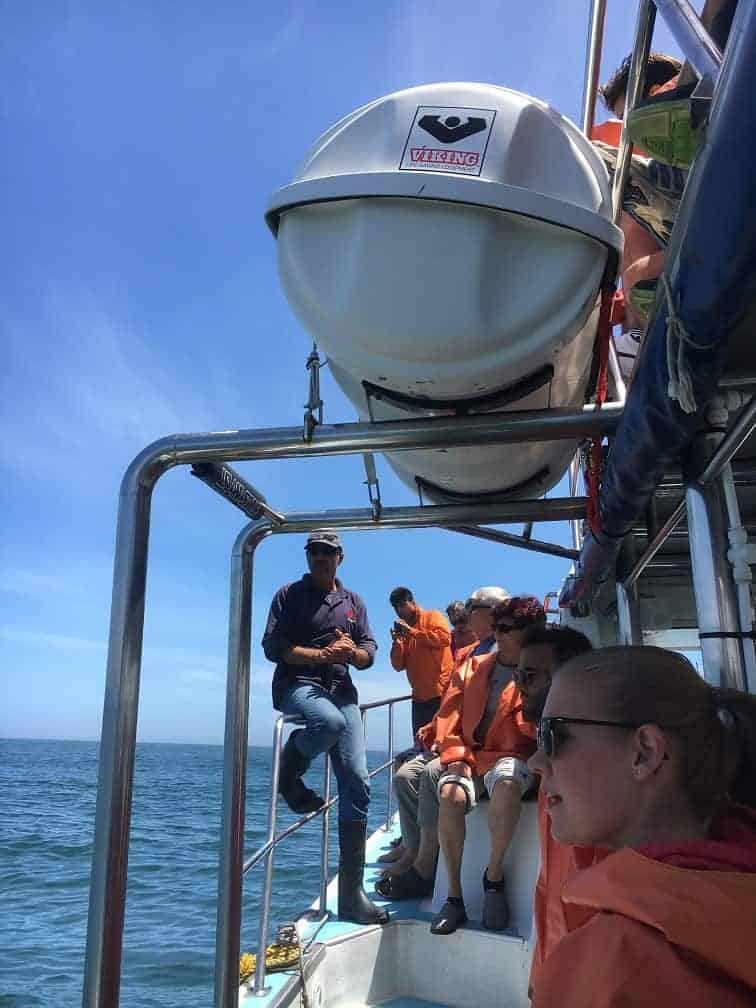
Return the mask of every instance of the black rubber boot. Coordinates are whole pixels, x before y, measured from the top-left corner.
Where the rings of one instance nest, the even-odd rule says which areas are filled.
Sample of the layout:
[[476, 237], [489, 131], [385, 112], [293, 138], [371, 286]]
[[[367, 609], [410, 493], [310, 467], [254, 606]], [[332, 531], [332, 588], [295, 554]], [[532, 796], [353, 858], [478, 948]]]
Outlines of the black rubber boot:
[[379, 908], [370, 901], [363, 888], [363, 877], [365, 858], [366, 826], [365, 821], [339, 821], [339, 836], [340, 852], [338, 882], [338, 918], [362, 924], [386, 924], [390, 917], [387, 912]]
[[323, 804], [323, 799], [304, 784], [301, 778], [310, 766], [310, 760], [302, 754], [295, 742], [295, 738], [300, 732], [295, 730], [289, 737], [282, 752], [279, 773], [278, 793], [282, 796], [291, 810], [299, 814], [305, 814], [318, 810]]

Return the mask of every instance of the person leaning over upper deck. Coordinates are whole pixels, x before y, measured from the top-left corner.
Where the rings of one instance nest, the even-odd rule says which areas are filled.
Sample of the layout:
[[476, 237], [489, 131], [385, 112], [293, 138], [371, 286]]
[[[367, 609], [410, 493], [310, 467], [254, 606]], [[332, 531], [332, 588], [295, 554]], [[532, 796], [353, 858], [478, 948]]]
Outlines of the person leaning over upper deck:
[[419, 728], [431, 721], [437, 712], [451, 672], [453, 661], [450, 648], [451, 632], [443, 615], [435, 610], [423, 610], [415, 601], [412, 593], [407, 587], [397, 587], [390, 593], [389, 600], [398, 618], [391, 629], [392, 643], [390, 654], [391, 663], [396, 672], [406, 671], [412, 692], [412, 731], [414, 739]]
[[581, 655], [556, 670], [539, 726], [537, 753], [530, 759], [530, 769], [540, 774], [554, 837], [562, 843], [611, 847], [612, 852], [598, 864], [573, 876], [563, 889], [568, 932], [544, 962], [533, 989], [533, 1008], [601, 1008], [677, 1006], [688, 1008], [744, 1008], [756, 1004], [756, 697], [710, 687], [682, 655], [652, 647], [611, 647]]
[[[534, 898], [534, 916], [537, 940], [533, 955], [530, 978], [531, 989], [544, 960], [567, 932], [562, 891], [565, 881], [576, 872], [597, 862], [607, 852], [591, 847], [575, 847], [557, 842], [552, 836], [544, 792], [539, 790], [538, 801], [538, 819], [541, 862]], [[585, 635], [571, 627], [547, 625], [530, 628], [524, 635], [515, 681], [520, 691], [523, 715], [527, 722], [537, 723], [540, 719], [550, 687], [554, 671], [570, 659], [591, 650], [591, 643]]]
[[273, 680], [273, 706], [281, 712], [303, 718], [307, 727], [291, 733], [282, 754], [278, 790], [295, 813], [315, 811], [324, 801], [301, 781], [314, 756], [329, 751], [339, 790], [339, 837], [338, 916], [364, 924], [387, 922], [389, 916], [370, 901], [362, 889], [368, 804], [370, 792], [363, 728], [357, 693], [349, 672], [349, 664], [362, 671], [372, 665], [377, 646], [370, 627], [364, 601], [336, 578], [336, 571], [343, 559], [343, 548], [337, 534], [324, 530], [311, 532], [305, 546], [309, 572], [298, 581], [283, 586], [274, 597], [262, 643], [266, 658], [277, 663]]
[[524, 633], [529, 627], [546, 623], [543, 607], [534, 596], [516, 596], [494, 609], [494, 622], [497, 652], [478, 658], [472, 658], [458, 669], [445, 695], [437, 718], [436, 733], [440, 757], [440, 771], [435, 779], [439, 806], [439, 839], [448, 875], [448, 898], [431, 925], [432, 934], [450, 934], [467, 921], [461, 884], [461, 866], [465, 834], [465, 816], [485, 793], [489, 796], [488, 819], [490, 838], [489, 860], [482, 882], [484, 892], [483, 927], [498, 931], [508, 927], [509, 915], [504, 874], [504, 859], [518, 821], [522, 797], [536, 783], [525, 762], [534, 749], [535, 728], [524, 721], [520, 695], [514, 680]]

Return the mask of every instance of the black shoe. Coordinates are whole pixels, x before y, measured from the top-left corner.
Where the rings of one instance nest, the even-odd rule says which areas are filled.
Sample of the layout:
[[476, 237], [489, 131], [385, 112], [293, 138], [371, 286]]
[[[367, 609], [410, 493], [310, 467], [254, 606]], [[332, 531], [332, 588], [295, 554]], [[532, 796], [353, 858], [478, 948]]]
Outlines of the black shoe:
[[491, 882], [488, 878], [486, 869], [483, 878], [484, 902], [482, 920], [484, 928], [494, 931], [501, 931], [506, 930], [509, 924], [509, 911], [505, 881]]
[[371, 902], [363, 888], [363, 877], [365, 858], [366, 821], [345, 821], [339, 820], [339, 835], [340, 853], [338, 879], [338, 918], [362, 924], [386, 924], [389, 919], [389, 914]]
[[298, 814], [306, 814], [317, 810], [324, 804], [323, 799], [304, 784], [301, 778], [310, 766], [310, 760], [302, 754], [295, 742], [295, 737], [301, 732], [297, 731], [290, 735], [282, 752], [279, 774], [278, 792], [283, 798], [291, 810]]
[[447, 935], [453, 933], [460, 927], [467, 923], [468, 919], [464, 905], [461, 901], [453, 903], [448, 899], [434, 918], [431, 924], [430, 930], [432, 934], [443, 935]]

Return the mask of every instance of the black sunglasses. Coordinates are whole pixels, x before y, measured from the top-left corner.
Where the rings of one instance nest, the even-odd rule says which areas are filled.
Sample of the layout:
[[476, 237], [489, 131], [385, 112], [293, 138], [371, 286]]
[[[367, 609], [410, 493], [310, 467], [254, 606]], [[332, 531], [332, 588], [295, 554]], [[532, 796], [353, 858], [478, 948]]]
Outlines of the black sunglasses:
[[559, 743], [565, 740], [566, 736], [559, 733], [559, 726], [567, 724], [577, 724], [616, 727], [626, 729], [636, 729], [640, 726], [636, 723], [564, 717], [545, 717], [540, 720], [537, 731], [537, 745], [549, 759], [553, 758], [557, 751]]
[[306, 547], [306, 552], [311, 555], [315, 556], [320, 555], [331, 556], [336, 555], [339, 551], [338, 549], [325, 545], [314, 544]]
[[525, 626], [519, 625], [518, 624], [496, 623], [495, 626], [495, 631], [500, 634], [507, 634], [514, 631], [519, 631], [525, 629]]

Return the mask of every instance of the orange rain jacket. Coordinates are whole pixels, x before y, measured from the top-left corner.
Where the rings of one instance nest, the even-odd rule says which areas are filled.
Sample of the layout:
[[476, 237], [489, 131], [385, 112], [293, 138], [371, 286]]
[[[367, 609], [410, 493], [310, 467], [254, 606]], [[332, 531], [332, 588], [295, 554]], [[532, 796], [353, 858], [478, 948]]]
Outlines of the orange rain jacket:
[[476, 658], [472, 657], [457, 666], [434, 721], [426, 728], [434, 732], [443, 766], [458, 761], [466, 762], [477, 776], [482, 776], [493, 767], [499, 759], [509, 756], [527, 760], [535, 750], [535, 726], [523, 719], [520, 692], [512, 681], [501, 693], [497, 710], [482, 744], [475, 741], [474, 734], [483, 717], [488, 697], [490, 675], [496, 663], [496, 652]]
[[406, 638], [395, 638], [390, 653], [391, 664], [396, 671], [406, 671], [414, 700], [421, 701], [429, 700], [441, 696], [447, 687], [453, 664], [450, 645], [451, 641], [451, 632], [444, 616], [439, 611], [419, 609], [415, 625], [410, 628], [410, 636]]
[[[544, 962], [558, 943], [568, 932], [566, 909], [562, 896], [563, 885], [579, 871], [592, 866], [608, 855], [610, 850], [591, 847], [578, 847], [559, 843], [552, 835], [550, 818], [547, 811], [545, 794], [539, 790], [538, 801], [538, 819], [541, 856], [541, 864], [534, 897], [534, 911], [537, 939], [531, 966], [530, 987], [534, 987]], [[585, 909], [581, 917], [580, 907], [570, 906], [570, 913], [573, 929], [588, 921], [595, 912], [591, 909]]]
[[[692, 857], [690, 863], [710, 863], [706, 868], [688, 868], [629, 849], [620, 850], [570, 879], [563, 889], [568, 932], [541, 967], [533, 992], [532, 1008], [675, 1008], [752, 1008], [756, 1002], [756, 812], [733, 805], [732, 810], [744, 826], [733, 849], [745, 866], [735, 869], [722, 858]], [[723, 847], [728, 844], [679, 844], [679, 851]], [[586, 911], [594, 915], [584, 924]]]

